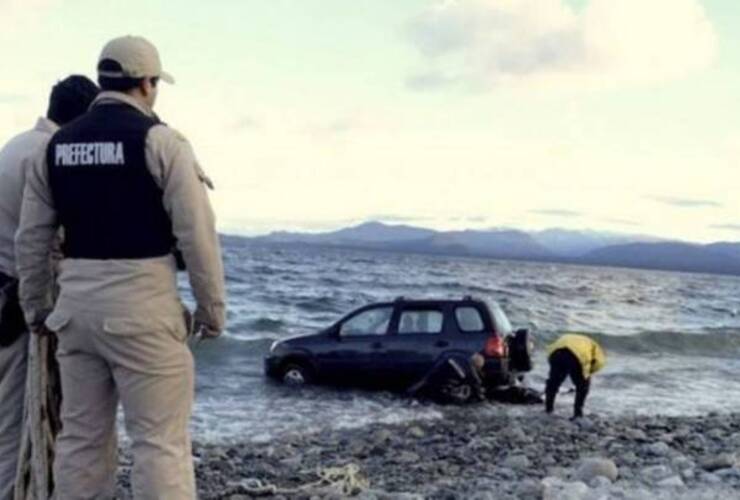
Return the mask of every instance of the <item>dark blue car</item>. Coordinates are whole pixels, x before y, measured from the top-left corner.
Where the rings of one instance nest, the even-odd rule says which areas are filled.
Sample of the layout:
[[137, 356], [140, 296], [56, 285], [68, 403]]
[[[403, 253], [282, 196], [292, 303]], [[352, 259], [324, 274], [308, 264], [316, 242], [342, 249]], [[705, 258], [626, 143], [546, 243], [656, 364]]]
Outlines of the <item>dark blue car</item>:
[[515, 373], [531, 370], [530, 354], [531, 344], [524, 329], [513, 333], [509, 320], [498, 304], [467, 297], [457, 300], [415, 300], [400, 298], [392, 302], [371, 304], [356, 310], [321, 332], [275, 342], [265, 360], [265, 371], [268, 376], [290, 384], [321, 383], [395, 390], [405, 390], [429, 375], [431, 369], [448, 358], [469, 359], [475, 353], [481, 353], [485, 360], [481, 375], [484, 386], [492, 388], [510, 384]]

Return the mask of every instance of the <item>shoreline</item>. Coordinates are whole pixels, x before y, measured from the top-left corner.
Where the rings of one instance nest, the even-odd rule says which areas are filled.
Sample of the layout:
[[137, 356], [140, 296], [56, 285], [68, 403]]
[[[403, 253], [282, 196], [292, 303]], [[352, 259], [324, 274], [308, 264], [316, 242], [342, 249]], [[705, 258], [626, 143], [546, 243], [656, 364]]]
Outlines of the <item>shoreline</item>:
[[[351, 490], [360, 499], [454, 499], [499, 500], [522, 499], [571, 500], [640, 499], [740, 499], [740, 413], [693, 416], [630, 416], [606, 417], [591, 414], [577, 422], [568, 421], [569, 408], [559, 406], [560, 415], [546, 416], [539, 405], [527, 408], [523, 415], [513, 416], [500, 405], [485, 403], [476, 406], [439, 408], [444, 418], [391, 424], [375, 424], [353, 429], [324, 430], [313, 434], [284, 436], [265, 443], [248, 442], [225, 445], [193, 443], [197, 482], [200, 499], [297, 498], [346, 498]], [[124, 454], [119, 476], [119, 499], [131, 498], [127, 491], [130, 456]], [[320, 483], [320, 473], [332, 475], [337, 484]], [[270, 484], [281, 490], [267, 495]]]

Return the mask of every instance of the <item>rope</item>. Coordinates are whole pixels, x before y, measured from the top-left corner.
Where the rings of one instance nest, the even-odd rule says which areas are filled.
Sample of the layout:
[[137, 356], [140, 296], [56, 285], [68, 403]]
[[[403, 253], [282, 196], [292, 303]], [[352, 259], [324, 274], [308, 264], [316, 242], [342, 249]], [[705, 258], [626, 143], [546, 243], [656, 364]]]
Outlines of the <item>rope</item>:
[[318, 480], [292, 488], [280, 488], [274, 484], [268, 483], [256, 478], [249, 478], [242, 481], [239, 486], [243, 493], [255, 496], [278, 495], [287, 495], [296, 494], [320, 487], [329, 487], [335, 489], [341, 494], [347, 496], [354, 495], [369, 488], [369, 481], [361, 475], [359, 467], [353, 463], [344, 466], [324, 468], [317, 471]]

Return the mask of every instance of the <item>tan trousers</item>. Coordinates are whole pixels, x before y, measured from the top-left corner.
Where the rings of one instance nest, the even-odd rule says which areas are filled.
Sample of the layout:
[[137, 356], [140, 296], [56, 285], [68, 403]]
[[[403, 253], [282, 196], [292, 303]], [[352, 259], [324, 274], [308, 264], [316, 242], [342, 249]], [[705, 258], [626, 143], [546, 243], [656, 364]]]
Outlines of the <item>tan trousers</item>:
[[54, 473], [56, 483], [55, 498], [60, 500], [109, 499], [114, 495], [117, 462], [116, 411], [120, 399], [124, 413], [125, 426], [132, 443], [133, 456], [132, 485], [135, 499], [186, 500], [195, 498], [193, 465], [188, 427], [192, 407], [194, 387], [193, 357], [185, 342], [187, 333], [183, 316], [163, 311], [128, 315], [122, 312], [103, 314], [79, 310], [58, 309], [47, 319], [47, 326], [58, 332], [59, 344], [57, 355], [60, 367], [63, 396], [61, 415], [63, 428], [57, 440]]
[[11, 500], [13, 495], [19, 450], [21, 440], [28, 348], [28, 334], [26, 333], [8, 347], [0, 347], [0, 500]]

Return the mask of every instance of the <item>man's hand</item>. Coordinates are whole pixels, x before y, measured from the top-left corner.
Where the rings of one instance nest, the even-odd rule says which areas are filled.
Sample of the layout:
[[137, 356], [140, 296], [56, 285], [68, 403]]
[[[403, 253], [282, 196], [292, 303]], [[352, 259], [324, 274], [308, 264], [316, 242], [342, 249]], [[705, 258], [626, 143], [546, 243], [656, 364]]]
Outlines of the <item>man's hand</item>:
[[201, 340], [215, 338], [221, 335], [221, 332], [202, 322], [195, 319], [193, 329], [193, 335]]

